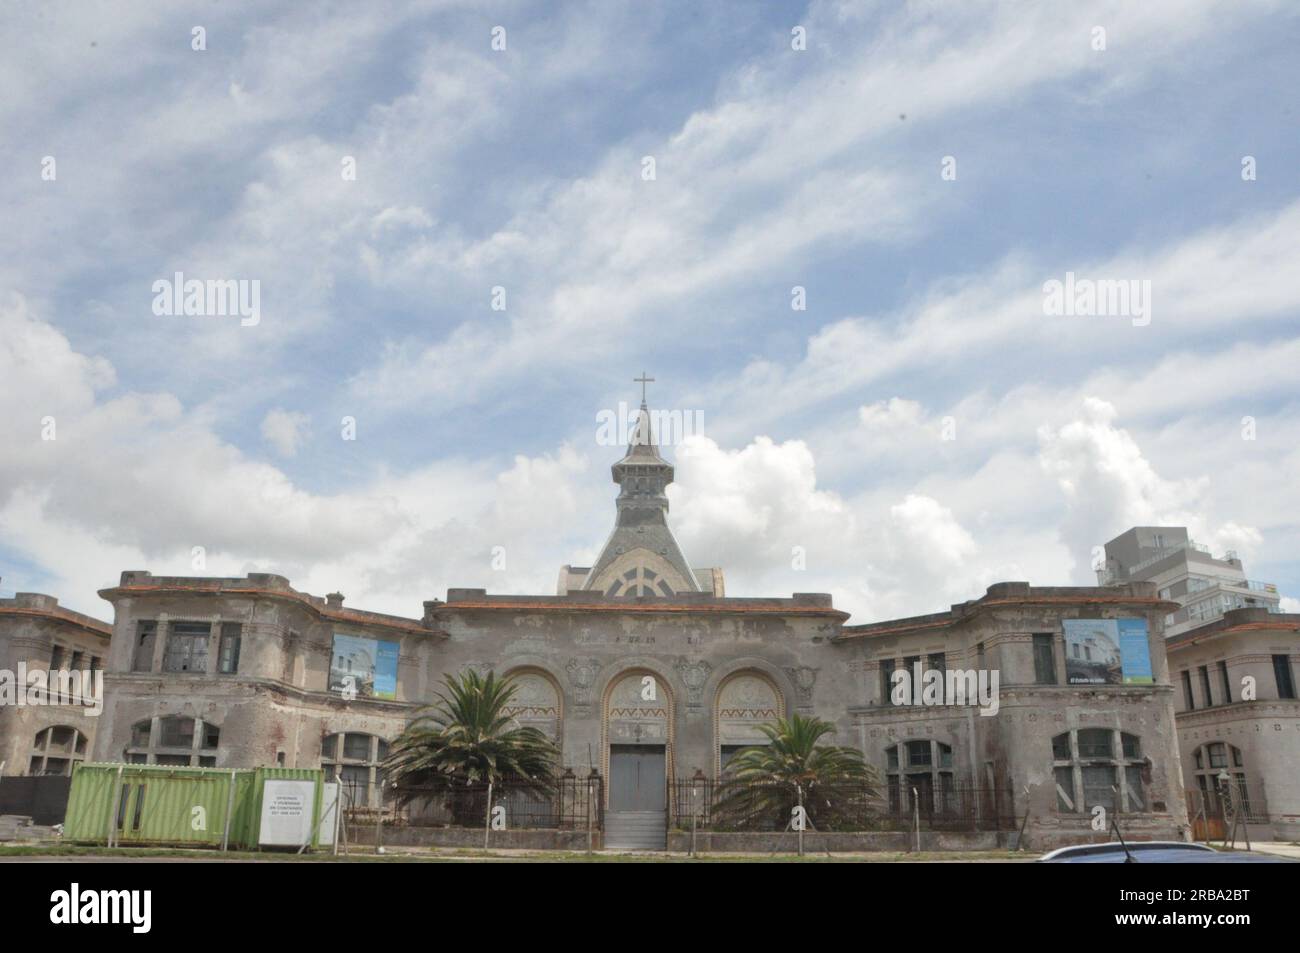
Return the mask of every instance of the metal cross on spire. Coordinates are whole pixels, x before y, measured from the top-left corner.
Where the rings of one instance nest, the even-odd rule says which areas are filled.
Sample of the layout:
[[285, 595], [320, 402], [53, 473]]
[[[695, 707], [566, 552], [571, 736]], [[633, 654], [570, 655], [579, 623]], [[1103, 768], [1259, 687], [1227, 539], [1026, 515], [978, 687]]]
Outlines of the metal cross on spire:
[[642, 404], [646, 404], [646, 384], [649, 382], [654, 382], [655, 378], [646, 376], [646, 373], [643, 369], [642, 376], [638, 378], [634, 378], [634, 382], [642, 383]]

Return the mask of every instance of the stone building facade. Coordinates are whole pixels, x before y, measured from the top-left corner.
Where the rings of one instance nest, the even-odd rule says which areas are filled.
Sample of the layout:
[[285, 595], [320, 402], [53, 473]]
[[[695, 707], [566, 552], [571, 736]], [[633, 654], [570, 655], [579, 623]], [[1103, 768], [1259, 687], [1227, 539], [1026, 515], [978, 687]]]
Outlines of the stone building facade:
[[[1098, 805], [1118, 821], [1125, 836], [1179, 837], [1187, 822], [1162, 626], [1170, 605], [1157, 597], [1154, 585], [1142, 583], [1104, 589], [1043, 587], [1014, 582], [992, 585], [981, 599], [953, 606], [948, 612], [866, 625], [845, 626], [835, 641], [856, 677], [855, 692], [841, 720], [842, 730], [884, 774], [891, 802], [907, 787], [934, 792], [969, 781], [982, 797], [1006, 783], [1018, 814], [1029, 813], [1027, 834], [1034, 845], [1075, 843], [1093, 836]], [[1122, 619], [1145, 619], [1153, 679], [1152, 684], [1069, 684], [1065, 621]], [[894, 672], [925, 670], [997, 673], [996, 705], [969, 703], [974, 691], [965, 690], [965, 704], [947, 694], [935, 704], [900, 703], [890, 690]]]
[[1260, 608], [1228, 610], [1220, 619], [1169, 638], [1167, 648], [1175, 694], [1180, 753], [1186, 786], [1193, 794], [1192, 815], [1204, 810], [1197, 832], [1216, 833], [1235, 809], [1241, 811], [1253, 837], [1300, 840], [1300, 700], [1296, 696], [1300, 675], [1300, 614], [1279, 613]]
[[[481, 589], [453, 589], [409, 618], [347, 608], [337, 593], [322, 598], [297, 591], [281, 576], [260, 573], [236, 578], [159, 577], [133, 570], [99, 594], [113, 606], [113, 627], [56, 611], [49, 597], [21, 597], [45, 605], [44, 616], [0, 612], [0, 646], [50, 662], [51, 639], [99, 646], [106, 670], [104, 710], [88, 740], [96, 760], [173, 765], [323, 767], [347, 780], [360, 804], [379, 804], [387, 748], [448, 675], [474, 669], [512, 676], [520, 686], [511, 714], [555, 738], [565, 767], [602, 776], [609, 814], [664, 811], [667, 786], [675, 779], [718, 777], [738, 749], [764, 740], [758, 726], [795, 712], [831, 721], [836, 743], [855, 746], [879, 772], [892, 810], [954, 804], [980, 818], [1009, 812], [1036, 848], [1107, 837], [1111, 818], [1134, 837], [1181, 838], [1188, 825], [1163, 624], [1172, 607], [1149, 582], [1102, 588], [1040, 588], [1017, 582], [994, 585], [981, 597], [933, 615], [854, 626], [826, 593], [797, 593], [785, 598], [726, 597], [721, 570], [692, 568], [671, 534], [665, 488], [674, 476], [644, 425], [612, 473], [619, 490], [615, 528], [593, 567], [563, 567], [556, 595], [494, 596]], [[1068, 681], [1066, 627], [1080, 620], [1141, 620], [1151, 671], [1146, 683], [1081, 685]], [[37, 724], [0, 710], [0, 741], [9, 755], [6, 773], [26, 773]], [[944, 672], [939, 696], [893, 697], [893, 673], [906, 670], [924, 681], [927, 670]], [[970, 675], [971, 692], [962, 698], [958, 679]], [[1109, 812], [1100, 828], [1093, 819], [1097, 806]]]
[[[53, 596], [18, 592], [14, 598], [0, 599], [0, 775], [70, 774], [75, 763], [89, 757], [97, 731], [103, 698], [99, 694], [110, 644], [111, 628], [106, 623], [60, 606]], [[77, 674], [77, 685], [61, 684], [49, 674], [62, 671]]]
[[[124, 572], [118, 585], [99, 594], [113, 605], [115, 621], [106, 682], [107, 700], [95, 749], [96, 760], [214, 767], [339, 765], [347, 778], [358, 783], [357, 798], [363, 805], [377, 798], [379, 771], [389, 741], [399, 733], [421, 701], [432, 697], [432, 679], [439, 668], [438, 649], [446, 636], [420, 621], [345, 608], [338, 593], [322, 598], [296, 592], [282, 576], [255, 573], [243, 578], [154, 577], [149, 572]], [[395, 690], [389, 693], [330, 691], [332, 651], [339, 636], [396, 645]]]

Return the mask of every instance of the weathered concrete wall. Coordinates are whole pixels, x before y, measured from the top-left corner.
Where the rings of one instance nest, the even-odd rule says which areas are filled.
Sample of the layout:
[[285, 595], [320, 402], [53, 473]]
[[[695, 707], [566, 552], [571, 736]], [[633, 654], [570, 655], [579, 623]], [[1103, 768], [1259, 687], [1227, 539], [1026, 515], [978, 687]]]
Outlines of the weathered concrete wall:
[[[805, 854], [883, 852], [913, 852], [916, 848], [916, 834], [903, 832], [828, 833], [806, 832], [803, 841]], [[696, 848], [697, 852], [752, 853], [796, 853], [799, 839], [795, 833], [727, 832], [696, 832]], [[920, 847], [921, 851], [980, 851], [1006, 849], [1014, 839], [1014, 834], [994, 832], [920, 832]], [[674, 831], [669, 833], [668, 850], [687, 853], [691, 847], [691, 833]]]
[[[323, 600], [303, 598], [277, 577], [251, 577], [247, 580], [192, 580], [213, 585], [186, 590], [176, 581], [124, 573], [124, 587], [108, 592], [116, 608], [104, 730], [95, 751], [100, 760], [123, 760], [134, 724], [171, 715], [199, 718], [220, 728], [220, 746], [215, 753], [217, 768], [275, 765], [281, 757], [287, 767], [319, 767], [323, 737], [340, 732], [358, 732], [391, 739], [399, 733], [429, 693], [434, 647], [443, 638], [414, 621], [330, 609]], [[396, 700], [348, 699], [328, 690], [331, 646], [335, 632], [395, 642], [400, 645]], [[191, 673], [163, 672], [168, 626], [178, 620], [210, 623], [207, 671]], [[224, 675], [217, 671], [221, 623], [241, 623], [242, 639], [238, 672]], [[158, 633], [147, 673], [133, 671], [137, 626], [140, 621], [158, 622]]]
[[[462, 848], [484, 848], [484, 831], [480, 829], [461, 828], [399, 827], [385, 827], [380, 835], [380, 843], [387, 846]], [[513, 849], [586, 851], [588, 847], [588, 834], [584, 831], [543, 829], [492, 831], [488, 845], [490, 849]], [[374, 824], [357, 824], [347, 834], [349, 846], [374, 846], [376, 842], [376, 830]], [[592, 837], [593, 849], [602, 849], [602, 834], [597, 830]]]
[[833, 712], [840, 707], [848, 678], [828, 638], [838, 632], [840, 614], [806, 607], [807, 615], [796, 615], [791, 600], [753, 600], [752, 612], [682, 611], [665, 607], [661, 612], [645, 605], [629, 608], [612, 599], [606, 607], [513, 611], [477, 606], [462, 609], [455, 601], [435, 609], [436, 624], [451, 636], [438, 655], [440, 670], [455, 673], [469, 667], [507, 674], [526, 669], [544, 671], [563, 694], [562, 743], [563, 763], [584, 771], [593, 765], [607, 775], [606, 747], [610, 740], [607, 712], [611, 688], [629, 674], [652, 676], [667, 706], [671, 775], [689, 778], [697, 769], [712, 777], [717, 773], [717, 733], [714, 712], [719, 688], [728, 677], [740, 672], [756, 672], [777, 688], [784, 712]]
[[[648, 725], [646, 741], [662, 729], [672, 778], [719, 774], [719, 695], [728, 680], [747, 672], [774, 688], [780, 714], [818, 715], [836, 724], [835, 742], [856, 746], [885, 777], [888, 747], [911, 740], [935, 740], [952, 747], [951, 773], [961, 783], [1011, 790], [1017, 821], [1029, 810], [1029, 844], [1092, 836], [1089, 813], [1057, 810], [1052, 738], [1059, 733], [1099, 727], [1140, 737], [1147, 811], [1128, 812], [1121, 823], [1137, 837], [1179, 837], [1187, 823], [1162, 628], [1164, 606], [1143, 586], [1125, 589], [1031, 589], [1025, 583], [994, 586], [984, 598], [935, 616], [850, 628], [826, 596], [804, 595], [788, 599], [715, 599], [704, 594], [671, 600], [617, 600], [590, 593], [551, 597], [491, 597], [479, 590], [452, 590], [447, 602], [430, 602], [421, 621], [363, 613], [293, 591], [281, 577], [257, 576], [233, 580], [168, 580], [127, 572], [121, 586], [104, 593], [117, 607], [107, 706], [96, 757], [120, 760], [137, 722], [180, 713], [221, 727], [216, 766], [319, 765], [323, 736], [351, 730], [393, 740], [422, 704], [431, 700], [443, 677], [469, 668], [506, 674], [533, 672], [552, 688], [563, 763], [584, 774], [591, 765], [608, 777], [608, 749], [625, 717], [610, 718], [612, 694], [628, 675], [653, 678], [663, 725]], [[1129, 617], [1147, 618], [1155, 685], [1066, 686], [1062, 619]], [[946, 667], [998, 672], [998, 714], [984, 717], [974, 705], [895, 707], [885, 704], [880, 662], [942, 653]], [[344, 699], [328, 690], [329, 645], [336, 631], [400, 642], [397, 700]], [[168, 624], [180, 619], [212, 623], [208, 672], [162, 673]], [[218, 636], [222, 622], [241, 622], [244, 641], [237, 675], [217, 674]], [[136, 626], [142, 618], [160, 623], [150, 672], [131, 672]], [[1058, 684], [1036, 685], [1033, 634], [1053, 634]]]
[[[7, 672], [15, 691], [26, 689], [16, 683], [20, 671], [48, 673], [54, 648], [62, 647], [65, 670], [72, 670], [76, 653], [75, 669], [81, 672], [90, 671], [93, 659], [101, 670], [110, 649], [107, 624], [61, 607], [53, 596], [20, 592], [14, 599], [0, 600], [0, 670]], [[3, 775], [28, 775], [36, 736], [51, 726], [71, 726], [87, 739], [82, 756], [91, 752], [100, 720], [93, 705], [65, 704], [31, 706], [19, 703], [17, 697], [0, 702], [0, 762], [4, 762]], [[48, 752], [51, 757], [59, 757], [60, 752]]]
[[[1143, 774], [1147, 811], [1121, 812], [1121, 826], [1148, 837], [1181, 838], [1188, 827], [1163, 634], [1163, 604], [1152, 599], [1153, 587], [1146, 584], [1109, 590], [1030, 588], [1022, 584], [1002, 584], [989, 590], [987, 609], [975, 602], [946, 614], [845, 629], [845, 642], [854, 658], [847, 664], [859, 676], [858, 699], [851, 707], [854, 733], [866, 759], [888, 775], [887, 748], [914, 740], [933, 740], [952, 747], [952, 774], [984, 788], [1009, 785], [1017, 819], [1029, 812], [1026, 841], [1034, 845], [1062, 837], [1084, 837], [1091, 829], [1092, 815], [1086, 811], [1063, 812], [1058, 809], [1052, 739], [1065, 732], [1099, 727], [1138, 735], [1147, 767]], [[1064, 619], [1145, 617], [1155, 685], [1067, 686], [1062, 628]], [[905, 658], [943, 654], [946, 668], [997, 671], [999, 684], [997, 714], [983, 715], [974, 705], [890, 706], [881, 662], [892, 660], [901, 668]], [[1037, 685], [1033, 651], [1034, 634], [1053, 635], [1056, 684]], [[902, 778], [908, 773], [905, 764], [895, 772]]]
[[[1244, 776], [1252, 796], [1262, 795], [1278, 839], [1300, 838], [1300, 700], [1280, 698], [1273, 663], [1273, 655], [1286, 655], [1295, 673], [1297, 647], [1296, 618], [1245, 610], [1229, 613], [1221, 632], [1210, 626], [1204, 638], [1182, 637], [1170, 645], [1170, 662], [1173, 672], [1181, 765], [1188, 789], [1198, 787], [1198, 773], [1218, 774], [1203, 754], [1201, 768], [1196, 767], [1196, 753], [1209, 743], [1222, 742], [1238, 750], [1242, 764], [1229, 757], [1226, 771]], [[1189, 672], [1196, 708], [1188, 710], [1181, 673]], [[1225, 700], [1219, 663], [1226, 663], [1233, 699]], [[1211, 698], [1206, 700], [1200, 667], [1206, 665], [1211, 683]], [[1254, 699], [1243, 698], [1246, 679], [1253, 679]]]

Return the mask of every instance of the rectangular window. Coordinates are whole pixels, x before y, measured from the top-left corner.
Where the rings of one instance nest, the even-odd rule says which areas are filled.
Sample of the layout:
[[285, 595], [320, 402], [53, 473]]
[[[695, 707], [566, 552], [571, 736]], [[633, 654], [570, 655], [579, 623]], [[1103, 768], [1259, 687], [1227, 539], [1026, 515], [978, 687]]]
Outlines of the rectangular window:
[[148, 672], [152, 670], [154, 649], [157, 631], [157, 621], [143, 620], [137, 623], [137, 635], [132, 667], [133, 672]]
[[65, 657], [65, 649], [61, 646], [56, 645], [52, 648], [49, 669], [52, 672], [57, 672], [63, 668]]
[[908, 767], [929, 766], [932, 762], [931, 745], [929, 741], [913, 741], [907, 743]]
[[1201, 665], [1199, 669], [1202, 689], [1205, 701], [1206, 707], [1214, 707], [1214, 702], [1211, 687], [1211, 683], [1208, 666]]
[[194, 736], [194, 719], [186, 717], [167, 717], [160, 720], [160, 747], [173, 748], [192, 748]]
[[910, 656], [903, 659], [903, 668], [909, 678], [907, 684], [909, 693], [906, 699], [908, 703], [920, 698], [923, 685], [919, 676], [924, 672], [918, 673], [918, 669], [920, 662], [920, 656]]
[[1057, 793], [1057, 805], [1058, 811], [1067, 812], [1077, 812], [1076, 795], [1074, 788], [1074, 781], [1073, 768], [1066, 766], [1054, 768]]
[[1101, 758], [1110, 759], [1113, 755], [1113, 732], [1109, 729], [1080, 729], [1077, 733], [1077, 745], [1080, 759], [1097, 759]]
[[1272, 657], [1279, 698], [1286, 699], [1292, 699], [1296, 697], [1290, 664], [1290, 657], [1286, 655], [1273, 655]]
[[356, 807], [365, 807], [369, 805], [369, 790], [370, 768], [360, 765], [346, 765], [341, 770], [340, 777], [347, 803]]
[[1185, 670], [1181, 673], [1185, 700], [1185, 707], [1187, 711], [1195, 710], [1196, 707], [1193, 692], [1190, 671]]
[[1226, 661], [1219, 661], [1217, 664], [1221, 678], [1225, 704], [1231, 704], [1234, 699]]
[[1143, 787], [1141, 766], [1125, 766], [1126, 794], [1126, 802], [1125, 810], [1131, 812], [1143, 812], [1147, 811]]
[[981, 642], [976, 645], [977, 659], [977, 668], [983, 671], [986, 667], [985, 643]]
[[1227, 768], [1227, 751], [1225, 743], [1213, 743], [1208, 746], [1209, 762], [1211, 769], [1222, 768]]
[[1099, 804], [1111, 812], [1115, 809], [1115, 788], [1117, 783], [1115, 767], [1111, 765], [1094, 765], [1083, 765], [1082, 772], [1084, 791], [1084, 811], [1090, 811]]
[[142, 784], [137, 786], [136, 799], [134, 809], [132, 824], [132, 830], [137, 831], [140, 829], [143, 811], [143, 807], [146, 791], [146, 786]]
[[1036, 684], [1051, 685], [1057, 684], [1054, 653], [1054, 637], [1050, 634], [1034, 634], [1033, 639], [1033, 644], [1035, 675]]
[[218, 672], [222, 674], [236, 674], [238, 669], [242, 637], [242, 623], [223, 623], [221, 627], [221, 638], [219, 654]]
[[882, 704], [892, 705], [892, 681], [894, 672], [896, 668], [896, 661], [892, 659], [881, 660], [880, 665], [881, 679]]
[[170, 624], [164, 661], [164, 671], [171, 672], [207, 673], [208, 644], [211, 628], [210, 623], [184, 622]]
[[947, 704], [948, 700], [946, 696], [946, 662], [944, 653], [934, 653], [927, 656], [927, 669], [938, 671], [940, 675], [939, 688], [939, 696], [941, 703]]

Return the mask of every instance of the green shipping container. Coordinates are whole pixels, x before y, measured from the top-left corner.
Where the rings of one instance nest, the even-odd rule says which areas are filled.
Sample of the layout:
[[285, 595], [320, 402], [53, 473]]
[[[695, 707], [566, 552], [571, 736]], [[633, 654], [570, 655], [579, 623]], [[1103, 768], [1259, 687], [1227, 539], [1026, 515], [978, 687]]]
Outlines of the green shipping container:
[[[63, 835], [69, 841], [105, 844], [111, 835], [115, 844], [220, 847], [227, 833], [227, 812], [230, 816], [229, 847], [252, 850], [258, 846], [264, 783], [269, 779], [314, 781], [315, 789], [311, 810], [314, 828], [319, 818], [323, 794], [322, 770], [281, 768], [225, 769], [92, 763], [78, 765], [74, 770]], [[319, 847], [318, 833], [313, 836], [311, 847]]]

